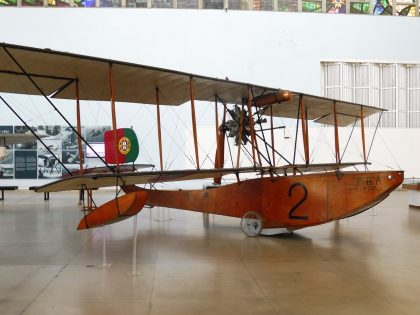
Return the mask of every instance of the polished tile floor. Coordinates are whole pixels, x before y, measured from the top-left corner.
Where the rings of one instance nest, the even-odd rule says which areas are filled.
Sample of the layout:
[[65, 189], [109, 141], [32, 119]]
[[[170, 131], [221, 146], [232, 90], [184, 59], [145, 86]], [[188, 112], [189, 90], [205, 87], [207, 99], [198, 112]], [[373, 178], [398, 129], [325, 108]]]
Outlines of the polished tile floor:
[[[6, 192], [6, 200], [0, 203], [0, 314], [90, 314], [163, 314], [284, 314], [288, 315], [319, 314], [420, 314], [420, 211], [407, 208], [407, 192], [396, 191], [380, 205], [358, 216], [338, 222], [298, 231], [290, 235], [251, 238], [244, 235], [239, 226], [239, 219], [210, 215], [207, 222], [200, 213], [163, 209], [144, 209], [138, 217], [137, 270], [142, 275], [132, 277], [132, 248], [133, 218], [109, 227], [87, 231], [75, 231], [82, 214], [77, 205], [77, 193], [52, 193], [50, 201], [44, 201], [42, 195], [24, 191]], [[113, 196], [113, 191], [96, 192], [97, 201], [104, 201]], [[105, 235], [107, 262], [112, 266], [103, 268], [103, 239]], [[170, 217], [170, 221], [155, 221]]]

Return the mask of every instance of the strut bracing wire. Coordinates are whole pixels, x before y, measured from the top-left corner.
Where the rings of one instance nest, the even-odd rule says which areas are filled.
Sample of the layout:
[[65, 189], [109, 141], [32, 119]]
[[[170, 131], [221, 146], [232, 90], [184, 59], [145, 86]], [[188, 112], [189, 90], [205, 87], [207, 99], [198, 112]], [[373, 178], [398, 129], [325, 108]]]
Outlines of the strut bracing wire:
[[20, 64], [14, 57], [7, 49], [8, 48], [4, 47], [3, 48], [9, 56], [19, 68], [26, 76], [31, 82], [34, 86], [41, 94], [60, 116], [68, 125], [72, 130], [94, 153], [106, 166], [112, 172], [114, 172], [113, 168], [110, 167], [105, 161], [79, 133], [58, 109], [54, 104], [49, 98], [36, 83], [32, 78], [24, 69]]
[[71, 175], [72, 175], [70, 171], [62, 162], [52, 151], [41, 139], [31, 128], [18, 114], [8, 103], [1, 95], [0, 98], [3, 102], [18, 118], [28, 129], [44, 146], [47, 150], [59, 163], [66, 171], [68, 173]]
[[[295, 165], [296, 152], [297, 148], [298, 135], [299, 125], [300, 108], [300, 106], [298, 106], [297, 117], [296, 127], [295, 140], [294, 150], [293, 161], [293, 165]], [[302, 98], [302, 95], [300, 95], [300, 98]]]
[[377, 130], [379, 126], [380, 121], [383, 113], [383, 111], [381, 111], [377, 124], [375, 130], [370, 146], [366, 160], [368, 160], [372, 147], [376, 134]]
[[340, 160], [340, 162], [343, 158], [345, 153], [348, 146], [354, 130], [355, 128], [355, 126], [357, 122], [357, 118], [356, 118], [354, 123], [353, 124], [352, 130], [349, 137], [343, 152], [341, 157]]

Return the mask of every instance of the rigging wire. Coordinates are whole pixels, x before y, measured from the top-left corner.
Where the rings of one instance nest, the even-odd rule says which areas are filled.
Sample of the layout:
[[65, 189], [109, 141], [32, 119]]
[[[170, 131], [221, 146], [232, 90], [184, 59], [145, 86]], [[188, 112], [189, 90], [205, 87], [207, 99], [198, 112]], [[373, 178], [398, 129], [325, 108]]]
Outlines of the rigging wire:
[[71, 174], [69, 170], [62, 162], [52, 151], [44, 142], [32, 129], [18, 114], [8, 103], [0, 94], [0, 98], [7, 107], [17, 116], [28, 129], [45, 147], [48, 151], [59, 163], [69, 174]]
[[6, 47], [3, 47], [4, 52], [5, 51], [18, 67], [26, 76], [31, 82], [34, 86], [44, 98], [57, 112], [68, 125], [88, 147], [92, 150], [103, 163], [108, 167], [111, 172], [115, 172], [114, 171], [99, 155], [91, 146], [78, 132], [58, 109], [50, 99], [42, 90], [36, 83], [32, 78], [24, 69], [8, 50]]
[[369, 157], [372, 147], [374, 141], [379, 125], [380, 122], [382, 117], [383, 111], [381, 111], [376, 127], [374, 133], [370, 146], [366, 159], [367, 161], [369, 158]]
[[353, 122], [353, 126], [349, 137], [345, 147], [343, 151], [342, 155], [340, 159], [341, 162], [343, 158], [348, 146], [352, 136], [353, 132], [355, 128], [355, 126], [357, 122], [357, 118], [356, 117], [354, 124]]

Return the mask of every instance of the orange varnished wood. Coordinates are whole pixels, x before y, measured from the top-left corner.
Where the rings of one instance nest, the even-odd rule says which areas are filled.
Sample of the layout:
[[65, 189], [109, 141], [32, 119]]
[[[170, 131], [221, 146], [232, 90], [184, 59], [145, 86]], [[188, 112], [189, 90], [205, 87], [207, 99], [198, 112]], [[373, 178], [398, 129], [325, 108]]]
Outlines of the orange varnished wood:
[[139, 190], [140, 191], [131, 192], [125, 195], [121, 196], [106, 203], [95, 209], [84, 217], [80, 222], [78, 226], [78, 230], [93, 228], [114, 223], [130, 217], [141, 211], [147, 199], [148, 193], [147, 191]]
[[269, 93], [259, 97], [254, 98], [253, 102], [255, 107], [260, 107], [264, 106], [271, 105], [278, 103], [286, 102], [291, 100], [292, 95], [289, 91], [279, 90], [277, 92]]
[[110, 63], [109, 66], [109, 82], [110, 86], [111, 104], [112, 124], [113, 131], [114, 137], [115, 157], [116, 172], [118, 173], [119, 167], [119, 163], [118, 156], [119, 156], [118, 152], [117, 131], [116, 132], [117, 126], [116, 119], [115, 98], [115, 92], [113, 78], [112, 63]]
[[163, 162], [162, 143], [161, 131], [160, 112], [160, 105], [159, 90], [160, 89], [156, 88], [156, 96], [157, 114], [157, 124], [158, 136], [159, 154], [160, 166], [160, 170], [163, 171]]
[[386, 198], [389, 194], [402, 183], [404, 174], [400, 171], [385, 171], [373, 172], [334, 172], [305, 175], [257, 178], [207, 190], [190, 190], [168, 191], [154, 190], [150, 191], [146, 204], [217, 214], [236, 217], [241, 217], [248, 211], [256, 211], [263, 217], [263, 228], [271, 228], [286, 227], [290, 229], [296, 229], [328, 222], [353, 215], [365, 210]]
[[[215, 157], [215, 168], [223, 168], [224, 166], [224, 151], [225, 137], [226, 131], [224, 127], [225, 126], [227, 109], [224, 106], [224, 111], [222, 120], [222, 124], [218, 127], [218, 118], [216, 118], [216, 124], [218, 131], [217, 129], [216, 136], [218, 137], [217, 141], [217, 145]], [[221, 184], [221, 177], [215, 177], [214, 179], [214, 183], [217, 184]], [[217, 109], [216, 112], [217, 114]]]
[[362, 140], [363, 156], [363, 160], [366, 161], [367, 161], [366, 156], [365, 136], [364, 129], [364, 117], [363, 106], [361, 106], [361, 119], [360, 117], [361, 125], [361, 132]]
[[193, 79], [191, 76], [189, 82], [190, 98], [191, 106], [192, 124], [193, 132], [194, 144], [196, 163], [197, 169], [200, 169], [199, 155], [198, 151], [197, 130], [196, 125], [195, 104], [195, 93], [194, 88]]
[[334, 119], [334, 127], [335, 145], [335, 149], [336, 163], [340, 163], [340, 153], [339, 142], [338, 125], [337, 116], [336, 105], [336, 101], [333, 102], [333, 107], [334, 113], [333, 111]]
[[149, 196], [147, 202], [148, 205], [161, 206], [217, 214], [238, 217], [242, 217], [245, 209], [252, 210], [254, 209], [259, 210], [261, 206], [261, 187], [260, 180], [251, 180], [205, 190], [181, 190], [177, 191], [161, 190], [153, 190], [149, 191]]
[[[236, 167], [239, 168], [240, 164], [240, 157], [242, 142], [242, 137], [244, 121], [244, 104], [245, 100], [243, 99], [242, 98], [241, 115], [240, 113], [239, 130], [239, 141], [237, 151], [237, 156]], [[254, 161], [254, 166], [255, 164], [255, 159]]]
[[[251, 89], [252, 88], [248, 87], [248, 97], [247, 101], [248, 113], [248, 120], [251, 136], [252, 157], [253, 161], [253, 165], [256, 166], [255, 151], [257, 143], [256, 144], [255, 137], [254, 126], [254, 122], [252, 114], [251, 101]], [[261, 165], [261, 161], [259, 162], [260, 164], [258, 165]]]

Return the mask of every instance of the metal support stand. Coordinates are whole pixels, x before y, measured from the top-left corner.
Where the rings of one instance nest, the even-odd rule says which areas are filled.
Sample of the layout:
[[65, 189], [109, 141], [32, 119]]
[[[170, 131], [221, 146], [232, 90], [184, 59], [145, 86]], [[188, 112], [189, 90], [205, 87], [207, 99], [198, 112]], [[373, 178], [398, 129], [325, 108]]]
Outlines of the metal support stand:
[[[161, 209], [161, 208], [162, 207], [158, 207], [157, 211], [157, 215], [158, 217], [153, 221], [161, 222], [170, 221], [173, 219], [170, 216], [170, 209], [166, 208]], [[161, 211], [162, 209], [162, 214], [161, 216]]]
[[102, 268], [108, 268], [112, 265], [107, 263], [106, 254], [106, 227], [101, 227], [102, 235], [103, 235], [102, 252], [102, 265], [99, 265], [95, 267]]
[[137, 216], [136, 214], [133, 218], [133, 248], [132, 267], [132, 272], [128, 274], [134, 277], [140, 276], [143, 274], [142, 273], [137, 271]]
[[203, 211], [203, 226], [208, 228], [209, 226], [209, 213], [204, 213]]
[[370, 216], [377, 216], [377, 214], [375, 210], [375, 208], [374, 206], [371, 210]]

